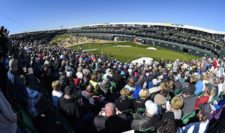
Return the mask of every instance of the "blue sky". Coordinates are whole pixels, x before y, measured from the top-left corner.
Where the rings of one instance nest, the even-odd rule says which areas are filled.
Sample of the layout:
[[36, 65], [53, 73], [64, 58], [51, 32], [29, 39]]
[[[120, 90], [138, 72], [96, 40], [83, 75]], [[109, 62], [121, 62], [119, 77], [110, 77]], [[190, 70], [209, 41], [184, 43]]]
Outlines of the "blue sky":
[[60, 26], [67, 27], [78, 26], [87, 24], [91, 24], [113, 22], [156, 22], [181, 24], [185, 24], [207, 28], [220, 31], [225, 31], [225, 0], [0, 0], [1, 5], [0, 12], [0, 25], [3, 25], [9, 29], [13, 33], [38, 30], [59, 28]]

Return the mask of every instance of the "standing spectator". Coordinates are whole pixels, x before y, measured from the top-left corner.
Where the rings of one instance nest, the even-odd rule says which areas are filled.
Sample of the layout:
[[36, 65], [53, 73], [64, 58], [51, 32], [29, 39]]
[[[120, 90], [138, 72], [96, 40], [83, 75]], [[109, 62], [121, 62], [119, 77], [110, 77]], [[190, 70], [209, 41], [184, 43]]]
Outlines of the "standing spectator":
[[59, 99], [63, 94], [63, 92], [61, 90], [61, 86], [58, 80], [54, 81], [52, 83], [52, 90], [53, 88], [52, 95], [52, 101], [54, 106], [57, 107], [58, 107], [58, 103]]
[[195, 103], [196, 99], [193, 95], [194, 90], [194, 86], [192, 85], [188, 85], [184, 87], [183, 90], [183, 94], [182, 94], [184, 102], [184, 105], [182, 109], [183, 115], [184, 116], [187, 114], [192, 112], [193, 110], [194, 112], [194, 104], [192, 103]]
[[28, 105], [28, 96], [26, 88], [18, 73], [18, 61], [14, 59], [11, 59], [9, 63], [9, 70], [7, 74], [7, 75], [9, 82], [10, 92], [12, 95], [12, 96], [16, 98], [17, 101], [18, 99], [19, 104], [20, 104], [25, 107], [29, 106]]
[[65, 89], [65, 93], [59, 100], [59, 105], [60, 111], [61, 111], [63, 116], [73, 125], [71, 126], [75, 126], [77, 124], [78, 120], [80, 117], [80, 109], [78, 104], [74, 97], [72, 91], [73, 93], [73, 91], [72, 87], [68, 86], [67, 85]]

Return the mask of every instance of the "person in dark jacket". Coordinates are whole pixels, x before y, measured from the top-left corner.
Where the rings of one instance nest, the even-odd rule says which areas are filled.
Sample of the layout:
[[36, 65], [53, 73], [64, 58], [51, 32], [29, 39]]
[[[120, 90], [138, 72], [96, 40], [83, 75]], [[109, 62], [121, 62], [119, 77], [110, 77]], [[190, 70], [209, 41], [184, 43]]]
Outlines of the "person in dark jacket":
[[132, 109], [132, 101], [128, 98], [129, 92], [130, 91], [126, 88], [122, 88], [124, 89], [121, 89], [120, 94], [121, 96], [113, 102], [115, 103], [115, 104], [118, 109], [119, 110], [123, 112], [123, 111], [127, 111]]
[[28, 105], [28, 96], [27, 92], [26, 87], [18, 74], [18, 61], [14, 59], [11, 59], [9, 63], [9, 70], [7, 74], [7, 76], [9, 83], [9, 90], [13, 97], [17, 100], [19, 104], [25, 107], [29, 106]]
[[59, 99], [59, 105], [60, 111], [62, 114], [68, 121], [72, 126], [75, 126], [77, 123], [80, 117], [80, 108], [76, 100], [75, 101], [75, 97], [71, 94], [73, 94], [73, 88], [69, 86], [66, 86], [65, 90], [65, 94]]
[[130, 130], [130, 121], [125, 114], [122, 114], [116, 107], [114, 103], [108, 103], [104, 106], [106, 107], [101, 110], [103, 111], [100, 111], [98, 116], [95, 117], [93, 122], [94, 122], [95, 127], [98, 132], [109, 133], [120, 133], [125, 131]]
[[146, 89], [141, 89], [139, 93], [139, 95], [140, 99], [134, 100], [133, 103], [133, 108], [136, 109], [141, 108], [145, 108], [145, 103], [148, 98], [150, 95], [149, 91]]
[[151, 129], [151, 131], [155, 131], [155, 130], [157, 127], [160, 120], [159, 118], [158, 111], [158, 106], [150, 100], [148, 100], [145, 102], [146, 112], [142, 115], [136, 115], [133, 120], [131, 126], [131, 128], [135, 130], [136, 131], [141, 131], [149, 129]]

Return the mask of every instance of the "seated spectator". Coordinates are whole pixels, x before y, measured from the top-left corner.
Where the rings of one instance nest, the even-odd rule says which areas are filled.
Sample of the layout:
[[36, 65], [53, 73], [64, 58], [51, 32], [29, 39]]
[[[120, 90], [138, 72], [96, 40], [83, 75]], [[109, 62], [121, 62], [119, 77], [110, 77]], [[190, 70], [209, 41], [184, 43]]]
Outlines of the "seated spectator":
[[114, 101], [115, 104], [119, 111], [122, 111], [120, 112], [126, 111], [132, 109], [132, 101], [128, 98], [129, 94], [129, 90], [126, 88], [124, 88], [120, 90], [120, 97]]
[[160, 86], [160, 93], [156, 94], [154, 98], [154, 103], [158, 104], [156, 105], [164, 106], [166, 102], [167, 98], [168, 100], [169, 94], [169, 88], [170, 90], [169, 84], [165, 83], [161, 83]]
[[16, 133], [17, 129], [17, 116], [13, 111], [10, 104], [9, 103], [3, 94], [0, 88], [0, 132], [5, 133]]
[[156, 128], [159, 121], [158, 110], [158, 109], [157, 105], [150, 100], [147, 100], [145, 103], [146, 110], [145, 114], [141, 115], [139, 115], [135, 116], [132, 122], [131, 127], [133, 129], [136, 131], [140, 131], [151, 128], [155, 129]]
[[54, 81], [52, 83], [52, 90], [53, 88], [52, 95], [52, 101], [54, 106], [57, 107], [58, 107], [59, 102], [58, 104], [59, 99], [63, 94], [63, 92], [61, 90], [61, 86], [58, 80]]
[[129, 130], [130, 128], [130, 122], [127, 118], [126, 115], [123, 114], [119, 111], [117, 109], [114, 103], [108, 103], [104, 106], [106, 107], [100, 112], [99, 111], [99, 115], [94, 118], [94, 124], [97, 130], [97, 131], [101, 132], [114, 133], [118, 133]]
[[70, 123], [74, 126], [78, 121], [77, 121], [80, 117], [80, 112], [81, 114], [79, 106], [74, 96], [73, 95], [73, 91], [72, 87], [68, 86], [67, 85], [65, 89], [65, 93], [59, 100], [59, 107], [62, 114], [69, 122]]
[[145, 76], [141, 75], [138, 80], [135, 84], [135, 89], [133, 93], [133, 98], [137, 99], [138, 97], [139, 99], [139, 93], [142, 88], [143, 88], [144, 82], [144, 77]]
[[184, 104], [182, 109], [183, 115], [184, 116], [189, 113], [193, 112], [194, 110], [194, 104], [196, 101], [196, 99], [193, 95], [194, 86], [189, 84], [183, 88], [183, 92], [182, 93]]
[[205, 104], [201, 105], [201, 107], [199, 113], [198, 112], [197, 116], [199, 120], [199, 122], [192, 123], [187, 125], [182, 128], [183, 132], [184, 133], [192, 133], [190, 132], [197, 133], [202, 133], [206, 132], [207, 126], [208, 128], [209, 121], [209, 117], [212, 112], [210, 104]]
[[124, 86], [126, 87], [123, 88], [127, 88], [129, 91], [130, 92], [132, 93], [135, 89], [135, 82], [133, 78], [130, 78], [128, 84]]
[[198, 75], [196, 72], [195, 76], [196, 74], [195, 78], [196, 77], [198, 81], [197, 82], [195, 85], [195, 89], [196, 87], [194, 94], [195, 95], [196, 95], [203, 91], [204, 87], [202, 78], [201, 80], [199, 75], [198, 77]]
[[204, 95], [200, 97], [196, 100], [194, 108], [196, 110], [203, 104], [209, 103], [208, 102], [210, 98], [210, 95], [213, 88], [213, 85], [210, 83], [206, 84], [205, 83], [205, 88], [203, 94]]
[[175, 119], [179, 119], [177, 120], [181, 119], [182, 115], [182, 110], [181, 109], [183, 105], [183, 98], [179, 96], [176, 96], [172, 98], [171, 103], [171, 110], [168, 111], [172, 111], [174, 114]]
[[133, 101], [133, 107], [134, 109], [141, 108], [145, 108], [145, 103], [147, 99], [148, 99], [150, 95], [148, 89], [141, 89], [139, 93], [139, 97], [141, 98], [138, 99]]
[[9, 70], [7, 74], [8, 79], [9, 83], [9, 86], [10, 92], [15, 99], [17, 100], [19, 104], [25, 107], [28, 107], [28, 94], [26, 88], [26, 87], [23, 82], [20, 78], [19, 74], [18, 73], [18, 61], [14, 59], [11, 59], [9, 63]]

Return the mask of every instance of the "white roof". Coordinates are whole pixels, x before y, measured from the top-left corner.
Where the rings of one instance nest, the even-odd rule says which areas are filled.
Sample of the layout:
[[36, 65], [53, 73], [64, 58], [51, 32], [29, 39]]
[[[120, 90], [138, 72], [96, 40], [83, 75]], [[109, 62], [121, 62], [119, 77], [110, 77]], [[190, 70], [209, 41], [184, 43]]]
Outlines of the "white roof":
[[87, 26], [91, 26], [106, 25], [115, 25], [119, 24], [126, 25], [145, 25], [152, 26], [150, 25], [154, 26], [153, 25], [163, 26], [176, 27], [180, 28], [191, 29], [200, 31], [207, 32], [213, 34], [220, 34], [225, 35], [225, 31], [217, 31], [213, 30], [200, 27], [193, 26], [187, 25], [178, 24], [166, 23], [158, 23], [142, 22], [120, 22], [118, 23], [111, 23], [97, 24], [83, 25], [83, 27]]

